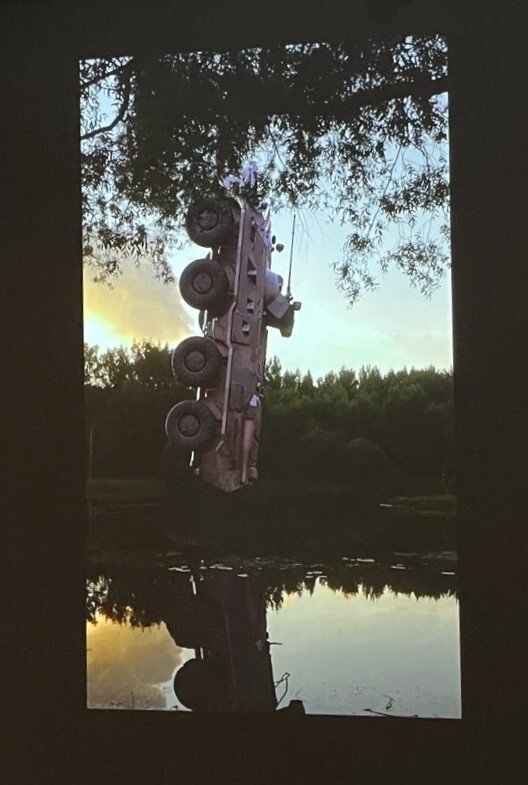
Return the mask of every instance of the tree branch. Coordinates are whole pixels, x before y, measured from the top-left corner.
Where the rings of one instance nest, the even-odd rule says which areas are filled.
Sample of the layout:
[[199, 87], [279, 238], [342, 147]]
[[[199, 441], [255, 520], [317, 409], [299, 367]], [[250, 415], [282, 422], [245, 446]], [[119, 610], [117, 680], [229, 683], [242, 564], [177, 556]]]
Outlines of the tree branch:
[[[125, 84], [122, 103], [116, 116], [112, 122], [107, 125], [92, 130], [80, 136], [81, 141], [84, 141], [93, 138], [98, 135], [110, 131], [119, 124], [124, 118], [129, 107], [131, 88], [131, 74], [129, 74], [127, 82]], [[131, 61], [125, 65], [124, 68], [130, 67]]]
[[114, 69], [105, 73], [101, 74], [86, 81], [81, 81], [81, 89], [85, 89], [90, 87], [95, 84], [102, 81], [107, 78], [118, 75], [119, 74], [130, 66], [131, 60], [126, 63], [120, 65]]
[[366, 236], [366, 239], [369, 239], [372, 230], [374, 226], [378, 215], [381, 209], [382, 202], [385, 196], [392, 181], [393, 174], [402, 149], [402, 145], [400, 144], [394, 160], [390, 170], [388, 178], [383, 191], [379, 199], [377, 208], [369, 226]]
[[266, 85], [256, 78], [254, 84], [247, 82], [243, 94], [230, 94], [229, 89], [226, 96], [213, 102], [209, 99], [206, 106], [201, 106], [195, 91], [192, 104], [186, 106], [184, 102], [179, 106], [178, 115], [182, 118], [186, 116], [205, 119], [219, 115], [250, 119], [256, 116], [291, 115], [303, 116], [308, 113], [313, 116], [345, 121], [349, 119], [363, 107], [383, 104], [391, 100], [409, 97], [430, 97], [446, 92], [449, 88], [449, 80], [448, 76], [435, 79], [424, 76], [408, 81], [397, 81], [387, 85], [358, 91], [344, 99], [331, 99], [327, 102], [307, 103], [304, 90], [298, 87], [280, 91], [273, 85]]
[[430, 97], [449, 91], [449, 80], [447, 76], [437, 79], [426, 78], [407, 82], [398, 82], [378, 88], [356, 92], [349, 99], [334, 106], [328, 106], [330, 114], [337, 119], [346, 119], [352, 111], [368, 105], [375, 105], [399, 98], [412, 97]]

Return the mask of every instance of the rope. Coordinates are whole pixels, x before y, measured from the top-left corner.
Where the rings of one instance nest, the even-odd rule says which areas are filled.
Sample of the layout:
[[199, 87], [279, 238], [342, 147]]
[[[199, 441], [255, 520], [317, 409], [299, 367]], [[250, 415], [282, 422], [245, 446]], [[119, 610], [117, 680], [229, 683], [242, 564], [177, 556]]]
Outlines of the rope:
[[274, 684], [275, 688], [285, 681], [285, 689], [279, 700], [277, 702], [276, 707], [278, 707], [286, 695], [288, 691], [289, 684], [288, 683], [288, 679], [292, 676], [286, 671], [281, 678]]
[[293, 217], [292, 232], [292, 236], [290, 254], [289, 267], [287, 289], [287, 296], [289, 296], [291, 292], [291, 276], [293, 256], [294, 243], [295, 231], [296, 218], [296, 214], [294, 211]]

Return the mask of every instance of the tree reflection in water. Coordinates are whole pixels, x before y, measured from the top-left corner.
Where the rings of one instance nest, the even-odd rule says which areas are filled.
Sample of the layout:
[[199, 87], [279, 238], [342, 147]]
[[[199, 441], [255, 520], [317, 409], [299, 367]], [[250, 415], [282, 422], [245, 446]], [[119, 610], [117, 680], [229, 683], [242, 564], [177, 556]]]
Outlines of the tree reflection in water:
[[[442, 572], [441, 567], [406, 567], [400, 564], [379, 564], [365, 560], [347, 560], [333, 565], [308, 565], [284, 562], [273, 563], [257, 560], [251, 563], [224, 564], [205, 567], [203, 562], [190, 566], [183, 564], [162, 568], [133, 568], [117, 565], [93, 566], [88, 577], [87, 620], [93, 623], [102, 618], [137, 628], [146, 628], [164, 622], [177, 647], [194, 650], [194, 657], [186, 661], [175, 673], [174, 690], [181, 704], [194, 711], [275, 711], [277, 704], [266, 623], [266, 609], [279, 609], [288, 597], [313, 594], [317, 582], [347, 598], [358, 596], [376, 601], [386, 593], [432, 599], [456, 597], [456, 577], [452, 571]], [[292, 701], [283, 709], [305, 711], [300, 701]]]
[[186, 565], [169, 568], [131, 568], [118, 565], [92, 566], [89, 571], [87, 589], [87, 620], [94, 623], [97, 613], [114, 622], [126, 622], [132, 626], [145, 627], [165, 621], [172, 608], [183, 602], [188, 595], [193, 571], [203, 578], [221, 572], [230, 572], [234, 576], [241, 571], [250, 578], [255, 590], [263, 599], [266, 607], [276, 609], [281, 607], [286, 597], [295, 594], [299, 596], [306, 592], [312, 594], [317, 580], [330, 589], [350, 597], [361, 595], [368, 599], [377, 600], [386, 592], [420, 598], [435, 599], [457, 596], [457, 579], [454, 573], [445, 574], [439, 565], [418, 568], [394, 569], [389, 565], [352, 563], [328, 565], [304, 565], [283, 563], [279, 565], [238, 565], [230, 566], [226, 563], [217, 568], [199, 566], [192, 569]]

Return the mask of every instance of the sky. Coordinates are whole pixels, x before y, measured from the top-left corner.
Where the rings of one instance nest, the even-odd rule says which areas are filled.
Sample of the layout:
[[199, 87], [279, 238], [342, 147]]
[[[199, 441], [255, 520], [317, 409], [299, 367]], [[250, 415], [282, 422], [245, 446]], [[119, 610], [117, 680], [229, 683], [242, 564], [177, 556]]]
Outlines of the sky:
[[[271, 646], [274, 679], [289, 672], [288, 698], [301, 698], [308, 713], [335, 714], [365, 714], [369, 711], [387, 712], [387, 698], [393, 697], [392, 714], [460, 718], [460, 691], [459, 619], [457, 598], [444, 596], [440, 599], [417, 598], [385, 589], [375, 601], [361, 592], [347, 596], [341, 590], [333, 591], [317, 578], [313, 593], [284, 593], [281, 608], [274, 610], [268, 608], [266, 618], [269, 641], [282, 644]], [[194, 652], [176, 645], [164, 622], [143, 629], [106, 620], [102, 614], [96, 614], [97, 625], [87, 622], [87, 708], [160, 709], [183, 708], [173, 692], [173, 674]], [[279, 698], [283, 690], [282, 685], [276, 693]]]
[[[392, 369], [434, 367], [448, 369], [452, 367], [451, 289], [449, 273], [429, 299], [411, 286], [405, 275], [395, 270], [378, 276], [379, 288], [365, 293], [354, 306], [348, 306], [344, 293], [337, 288], [332, 263], [341, 260], [344, 241], [355, 227], [331, 221], [328, 213], [302, 211], [297, 219], [293, 260], [292, 292], [303, 308], [297, 313], [292, 337], [284, 339], [276, 329], [268, 329], [268, 357], [278, 356], [284, 370], [310, 371], [316, 379], [328, 372], [343, 367], [358, 369], [362, 366], [376, 366], [384, 373]], [[197, 312], [182, 301], [177, 285], [164, 284], [156, 279], [151, 267], [145, 263], [138, 271], [131, 263], [123, 263], [123, 275], [115, 280], [113, 288], [92, 281], [93, 272], [85, 267], [84, 288], [84, 324], [85, 342], [103, 348], [130, 344], [133, 339], [147, 339], [174, 347], [186, 337], [200, 333], [197, 321]], [[285, 247], [283, 254], [274, 254], [272, 268], [287, 278], [292, 226], [292, 211], [286, 210], [272, 215], [272, 232]], [[169, 261], [177, 280], [187, 263], [206, 255], [206, 250], [188, 243], [184, 249], [170, 253]], [[99, 97], [101, 111], [109, 117], [116, 113], [102, 91]]]
[[[364, 293], [359, 301], [351, 307], [337, 286], [331, 264], [341, 258], [343, 242], [353, 227], [332, 223], [324, 212], [309, 214], [306, 210], [296, 221], [292, 279], [293, 297], [302, 302], [291, 338], [283, 338], [277, 330], [268, 329], [268, 357], [277, 356], [285, 370], [310, 371], [315, 378], [342, 367], [357, 369], [366, 365], [376, 366], [384, 373], [391, 369], [434, 367], [452, 368], [451, 290], [449, 274], [429, 299], [411, 286], [405, 275], [395, 270], [378, 276], [380, 285], [376, 290]], [[177, 284], [164, 284], [156, 279], [147, 262], [138, 270], [128, 263], [111, 288], [102, 283], [93, 283], [90, 268], [85, 269], [84, 300], [85, 343], [103, 348], [120, 345], [129, 345], [134, 338], [151, 340], [174, 347], [186, 337], [200, 333], [197, 321], [197, 312], [182, 301]], [[283, 211], [272, 215], [272, 231], [285, 247], [282, 253], [274, 253], [272, 268], [287, 278], [292, 226], [292, 211]], [[181, 250], [172, 252], [169, 258], [176, 280], [188, 263], [205, 255], [206, 250], [189, 243]]]

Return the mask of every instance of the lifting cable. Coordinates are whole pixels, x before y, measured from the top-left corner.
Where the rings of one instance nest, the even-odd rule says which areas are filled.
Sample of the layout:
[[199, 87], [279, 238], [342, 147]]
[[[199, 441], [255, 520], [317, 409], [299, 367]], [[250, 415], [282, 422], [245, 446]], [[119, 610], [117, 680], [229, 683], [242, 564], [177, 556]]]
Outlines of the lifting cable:
[[293, 256], [294, 242], [295, 232], [296, 216], [296, 212], [293, 213], [292, 235], [290, 253], [289, 267], [287, 289], [287, 296], [290, 296], [291, 290], [291, 276]]

